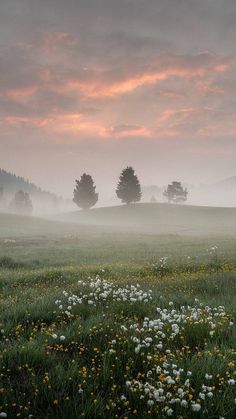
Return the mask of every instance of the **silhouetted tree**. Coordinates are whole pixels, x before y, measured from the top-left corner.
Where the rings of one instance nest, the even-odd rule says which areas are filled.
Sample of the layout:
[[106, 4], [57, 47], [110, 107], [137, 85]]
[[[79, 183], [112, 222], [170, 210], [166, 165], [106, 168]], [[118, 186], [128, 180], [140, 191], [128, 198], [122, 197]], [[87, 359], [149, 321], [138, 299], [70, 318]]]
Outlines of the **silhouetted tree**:
[[4, 189], [1, 185], [0, 190], [0, 210], [3, 206], [4, 204]]
[[12, 203], [12, 206], [14, 210], [15, 211], [22, 214], [29, 214], [32, 212], [33, 208], [32, 202], [28, 193], [21, 190], [20, 190], [16, 192]]
[[173, 181], [172, 183], [168, 185], [167, 189], [165, 190], [163, 194], [168, 200], [168, 202], [172, 202], [177, 203], [184, 202], [188, 199], [187, 198], [188, 193], [186, 188], [185, 190], [181, 184], [181, 182]]
[[76, 186], [74, 190], [74, 196], [73, 200], [77, 205], [79, 207], [83, 209], [88, 209], [95, 205], [97, 203], [98, 199], [98, 193], [95, 192], [96, 188], [96, 187], [91, 176], [85, 173], [81, 176], [81, 180], [76, 180]]
[[140, 201], [142, 195], [141, 191], [141, 187], [138, 179], [132, 167], [128, 167], [122, 171], [119, 180], [116, 191], [117, 197], [122, 200], [123, 203], [129, 204], [132, 202], [136, 202]]

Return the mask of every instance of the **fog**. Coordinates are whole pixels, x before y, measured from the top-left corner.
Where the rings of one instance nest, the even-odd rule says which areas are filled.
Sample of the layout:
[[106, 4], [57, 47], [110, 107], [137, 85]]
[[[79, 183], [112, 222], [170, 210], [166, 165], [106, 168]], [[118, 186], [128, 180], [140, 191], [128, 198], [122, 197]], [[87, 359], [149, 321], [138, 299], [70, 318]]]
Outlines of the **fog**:
[[[66, 193], [69, 197], [53, 194], [48, 191], [33, 189], [32, 192], [27, 184], [22, 183], [21, 187], [13, 182], [10, 191], [0, 177], [0, 183], [3, 188], [3, 193], [0, 200], [0, 211], [7, 213], [16, 213], [44, 217], [57, 218], [59, 214], [68, 214], [67, 221], [69, 221], [69, 215], [77, 213], [78, 211], [83, 212], [73, 201], [73, 190], [76, 182], [72, 182], [70, 193]], [[186, 202], [180, 204], [176, 203], [170, 203], [169, 206], [180, 207], [187, 206], [232, 207], [236, 207], [236, 177], [232, 177], [213, 184], [208, 184], [195, 185], [182, 182], [183, 187], [187, 190], [188, 193]], [[165, 204], [168, 202], [164, 195], [168, 182], [163, 185], [141, 185], [141, 190], [142, 194], [140, 203]], [[94, 208], [112, 207], [124, 205], [116, 194], [117, 183], [114, 182], [113, 188], [99, 187], [95, 185], [98, 196], [98, 200]], [[15, 193], [20, 190], [29, 194], [29, 198], [32, 204], [32, 209], [24, 211], [18, 208], [14, 205]], [[172, 180], [180, 180], [175, 178]], [[89, 210], [93, 213], [93, 209]]]

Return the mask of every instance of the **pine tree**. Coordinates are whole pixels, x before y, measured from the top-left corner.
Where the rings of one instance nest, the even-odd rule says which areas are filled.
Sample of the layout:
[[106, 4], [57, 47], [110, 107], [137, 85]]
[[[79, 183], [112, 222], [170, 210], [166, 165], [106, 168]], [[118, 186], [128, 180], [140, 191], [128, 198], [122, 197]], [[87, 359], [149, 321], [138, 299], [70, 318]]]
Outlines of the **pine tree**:
[[142, 195], [141, 193], [141, 189], [139, 181], [132, 167], [128, 167], [122, 171], [119, 180], [116, 191], [117, 197], [124, 203], [129, 204], [132, 202], [136, 202], [140, 201]]
[[98, 199], [98, 193], [95, 192], [96, 188], [96, 187], [91, 176], [85, 173], [81, 176], [81, 180], [76, 180], [76, 186], [74, 190], [74, 196], [73, 200], [77, 205], [79, 207], [83, 209], [88, 209], [95, 205], [97, 203]]
[[32, 202], [28, 193], [21, 190], [20, 190], [15, 193], [15, 195], [13, 201], [11, 205], [14, 211], [15, 211], [22, 214], [29, 214], [33, 211], [33, 207]]
[[168, 200], [168, 202], [172, 202], [177, 203], [184, 202], [187, 200], [187, 196], [188, 194], [187, 189], [184, 189], [181, 183], [182, 182], [173, 181], [172, 183], [168, 185], [167, 189], [165, 190], [163, 194]]
[[0, 210], [4, 205], [4, 189], [1, 185], [0, 188]]

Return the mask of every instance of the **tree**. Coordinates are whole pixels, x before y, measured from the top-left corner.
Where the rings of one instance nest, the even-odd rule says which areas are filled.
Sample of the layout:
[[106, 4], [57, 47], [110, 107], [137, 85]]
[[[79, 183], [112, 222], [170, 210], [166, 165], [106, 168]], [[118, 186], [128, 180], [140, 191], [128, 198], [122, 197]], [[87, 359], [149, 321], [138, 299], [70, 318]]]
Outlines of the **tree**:
[[76, 180], [76, 186], [74, 190], [74, 196], [73, 200], [77, 205], [79, 207], [85, 210], [90, 208], [96, 204], [98, 200], [98, 193], [95, 192], [96, 188], [96, 187], [91, 176], [85, 173], [82, 175], [80, 180]]
[[167, 189], [165, 190], [163, 194], [168, 200], [168, 202], [172, 202], [177, 203], [184, 202], [188, 199], [187, 198], [188, 193], [186, 188], [185, 190], [181, 184], [181, 182], [173, 181], [172, 183], [168, 185]]
[[20, 190], [16, 192], [12, 203], [13, 208], [16, 212], [24, 214], [29, 214], [32, 212], [33, 208], [32, 202], [28, 193], [21, 190]]
[[0, 209], [3, 207], [4, 203], [4, 189], [1, 185], [0, 187]]
[[140, 201], [142, 195], [141, 191], [141, 187], [138, 179], [132, 167], [128, 167], [122, 171], [119, 180], [116, 191], [117, 197], [124, 203], [129, 204], [132, 202], [136, 202]]

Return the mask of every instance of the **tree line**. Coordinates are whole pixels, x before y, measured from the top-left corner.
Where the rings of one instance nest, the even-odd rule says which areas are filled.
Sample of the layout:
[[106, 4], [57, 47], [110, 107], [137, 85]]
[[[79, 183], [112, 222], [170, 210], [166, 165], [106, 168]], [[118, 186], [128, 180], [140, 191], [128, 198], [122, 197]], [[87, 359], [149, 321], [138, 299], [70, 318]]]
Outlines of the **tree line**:
[[[123, 204], [124, 203], [128, 205], [132, 203], [139, 202], [142, 196], [141, 187], [139, 180], [132, 166], [129, 166], [122, 170], [119, 178], [116, 190], [116, 194]], [[74, 191], [74, 195], [73, 200], [76, 205], [81, 208], [85, 210], [91, 208], [97, 203], [99, 195], [96, 191], [96, 187], [93, 180], [92, 176], [85, 173], [81, 176], [80, 180], [76, 180], [76, 185]], [[173, 181], [166, 189], [163, 194], [167, 199], [169, 203], [175, 203], [186, 202], [188, 193], [186, 188], [184, 189], [181, 182]]]
[[[122, 202], [128, 205], [140, 201], [142, 196], [141, 187], [139, 180], [132, 166], [129, 166], [121, 171], [116, 189], [116, 195]], [[75, 187], [73, 197], [73, 202], [80, 208], [86, 210], [94, 206], [98, 201], [99, 195], [96, 191], [96, 187], [93, 179], [91, 175], [84, 173], [79, 180], [75, 180]], [[25, 214], [31, 214], [33, 210], [33, 206], [30, 195], [29, 193], [19, 189], [15, 194], [10, 204], [10, 209], [14, 212]], [[186, 201], [188, 193], [187, 190], [183, 188], [181, 182], [174, 181], [170, 184], [169, 184], [163, 194], [169, 203], [182, 203]], [[4, 188], [0, 186], [0, 207], [3, 206], [4, 194]], [[155, 200], [151, 200], [152, 202], [156, 202]]]

